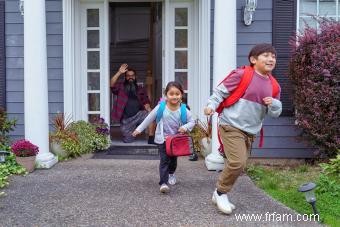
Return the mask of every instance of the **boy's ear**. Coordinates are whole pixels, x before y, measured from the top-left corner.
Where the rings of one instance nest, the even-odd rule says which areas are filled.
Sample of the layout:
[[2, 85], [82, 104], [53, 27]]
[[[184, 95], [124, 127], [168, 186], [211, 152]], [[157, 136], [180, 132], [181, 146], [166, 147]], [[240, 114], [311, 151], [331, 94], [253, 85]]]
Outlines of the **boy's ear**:
[[255, 64], [257, 59], [256, 57], [252, 56], [250, 58], [250, 62], [253, 64]]

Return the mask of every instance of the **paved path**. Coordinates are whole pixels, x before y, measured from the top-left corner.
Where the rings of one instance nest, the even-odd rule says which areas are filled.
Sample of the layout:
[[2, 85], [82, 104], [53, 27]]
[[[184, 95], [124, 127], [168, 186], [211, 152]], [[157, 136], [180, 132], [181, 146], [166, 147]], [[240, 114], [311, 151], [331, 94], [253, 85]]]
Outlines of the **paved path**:
[[178, 184], [172, 187], [168, 195], [159, 194], [158, 179], [158, 160], [128, 160], [106, 159], [93, 159], [89, 155], [75, 160], [59, 163], [50, 170], [37, 170], [25, 177], [19, 176], [12, 177], [10, 185], [5, 191], [7, 196], [0, 198], [0, 226], [154, 226], [310, 226], [319, 226], [315, 222], [278, 222], [270, 221], [238, 221], [235, 215], [242, 214], [260, 214], [264, 220], [266, 212], [272, 213], [276, 211], [275, 219], [284, 214], [291, 214], [295, 219], [296, 213], [271, 199], [255, 186], [246, 175], [240, 177], [230, 195], [231, 200], [237, 207], [232, 215], [225, 215], [219, 212], [211, 202], [211, 197], [218, 174], [212, 171], [207, 171], [202, 160], [191, 162], [184, 158], [180, 158], [177, 172]]

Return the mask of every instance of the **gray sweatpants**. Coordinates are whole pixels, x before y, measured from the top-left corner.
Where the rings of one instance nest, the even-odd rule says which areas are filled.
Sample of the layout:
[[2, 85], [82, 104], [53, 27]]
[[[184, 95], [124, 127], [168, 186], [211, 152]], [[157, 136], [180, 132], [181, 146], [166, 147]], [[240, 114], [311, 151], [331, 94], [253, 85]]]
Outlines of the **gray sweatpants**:
[[148, 113], [146, 110], [141, 110], [135, 115], [129, 118], [123, 119], [121, 120], [120, 124], [120, 128], [123, 138], [123, 142], [126, 143], [130, 143], [134, 141], [135, 139], [136, 138], [132, 136], [132, 132], [135, 130], [138, 125], [142, 123], [145, 118], [147, 117]]

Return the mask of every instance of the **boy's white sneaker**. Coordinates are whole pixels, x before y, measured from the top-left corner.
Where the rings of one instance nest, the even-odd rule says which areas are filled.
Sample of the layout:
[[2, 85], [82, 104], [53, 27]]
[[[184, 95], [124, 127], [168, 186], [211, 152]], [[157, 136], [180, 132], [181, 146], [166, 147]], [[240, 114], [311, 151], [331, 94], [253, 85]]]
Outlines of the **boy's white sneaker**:
[[176, 176], [173, 174], [169, 174], [168, 184], [169, 183], [171, 185], [175, 185], [176, 183]]
[[160, 192], [163, 193], [167, 193], [171, 190], [170, 189], [167, 184], [163, 183], [160, 187]]
[[224, 213], [229, 214], [231, 214], [233, 209], [235, 209], [235, 206], [231, 203], [230, 203], [226, 193], [219, 196], [217, 192], [217, 190], [215, 190], [212, 197], [212, 201], [219, 209], [221, 211]]

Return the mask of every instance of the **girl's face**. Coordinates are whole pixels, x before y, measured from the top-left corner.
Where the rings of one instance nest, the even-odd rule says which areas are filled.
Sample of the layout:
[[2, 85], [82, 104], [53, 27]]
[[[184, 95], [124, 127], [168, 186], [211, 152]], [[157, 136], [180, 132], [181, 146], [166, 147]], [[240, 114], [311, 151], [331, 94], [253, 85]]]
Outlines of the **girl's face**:
[[182, 95], [181, 91], [177, 88], [173, 86], [171, 87], [170, 88], [166, 94], [167, 100], [169, 102], [174, 105], [175, 105], [181, 102], [182, 96]]

